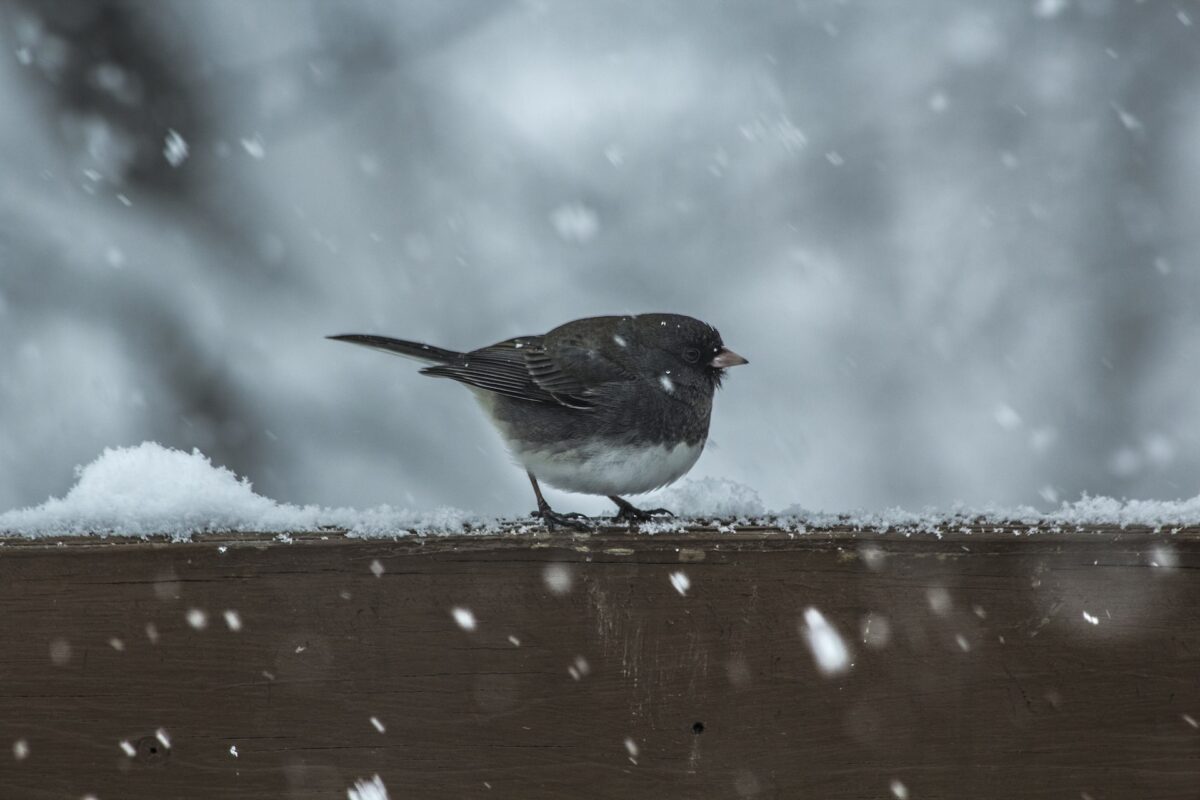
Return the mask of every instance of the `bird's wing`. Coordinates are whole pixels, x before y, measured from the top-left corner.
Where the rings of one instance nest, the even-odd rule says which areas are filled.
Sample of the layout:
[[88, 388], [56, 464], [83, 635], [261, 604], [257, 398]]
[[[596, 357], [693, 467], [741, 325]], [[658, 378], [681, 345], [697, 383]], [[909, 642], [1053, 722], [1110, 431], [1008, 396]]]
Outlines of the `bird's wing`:
[[558, 341], [547, 342], [543, 336], [524, 336], [507, 340], [464, 354], [450, 363], [423, 369], [422, 374], [452, 378], [465, 384], [517, 399], [558, 405], [581, 410], [594, 409], [599, 401], [599, 389], [609, 382], [632, 379], [630, 375], [617, 365], [605, 359], [583, 343]]

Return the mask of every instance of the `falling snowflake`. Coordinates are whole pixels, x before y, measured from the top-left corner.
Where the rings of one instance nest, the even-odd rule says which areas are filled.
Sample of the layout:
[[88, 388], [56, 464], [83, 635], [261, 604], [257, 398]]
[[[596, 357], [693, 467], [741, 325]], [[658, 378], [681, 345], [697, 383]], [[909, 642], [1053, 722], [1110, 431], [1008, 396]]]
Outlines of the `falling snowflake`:
[[455, 607], [450, 611], [455, 621], [463, 630], [472, 631], [476, 629], [476, 620], [472, 611], [463, 607]]
[[581, 655], [576, 657], [574, 663], [568, 667], [568, 672], [575, 681], [579, 680], [590, 673], [590, 665], [584, 657]]
[[949, 592], [945, 588], [936, 587], [928, 589], [926, 595], [931, 610], [937, 615], [942, 616], [948, 613], [951, 607], [952, 603]]
[[243, 148], [252, 158], [261, 159], [265, 158], [265, 146], [260, 137], [256, 134], [253, 138], [241, 138], [241, 144]]
[[570, 591], [573, 581], [573, 577], [570, 568], [563, 564], [553, 563], [547, 565], [543, 571], [543, 581], [552, 594], [561, 595]]
[[65, 665], [70, 661], [72, 654], [72, 648], [69, 642], [61, 638], [53, 640], [50, 644], [50, 656], [52, 663], [59, 667]]
[[818, 668], [824, 675], [834, 675], [845, 671], [850, 665], [849, 651], [841, 636], [816, 608], [810, 607], [804, 611], [804, 622], [801, 632], [812, 653]]
[[173, 129], [169, 129], [164, 142], [164, 147], [163, 154], [168, 163], [173, 167], [179, 167], [187, 158], [189, 154], [189, 148], [186, 141], [179, 132]]
[[1022, 425], [1022, 419], [1018, 412], [1011, 407], [1005, 404], [999, 404], [994, 411], [994, 418], [997, 424], [1004, 430], [1014, 430]]
[[560, 238], [564, 241], [577, 244], [586, 244], [595, 238], [600, 228], [600, 222], [597, 213], [592, 209], [580, 203], [570, 203], [557, 207], [550, 216], [551, 221]]
[[377, 773], [370, 781], [359, 779], [354, 786], [347, 790], [347, 800], [389, 800], [386, 787]]

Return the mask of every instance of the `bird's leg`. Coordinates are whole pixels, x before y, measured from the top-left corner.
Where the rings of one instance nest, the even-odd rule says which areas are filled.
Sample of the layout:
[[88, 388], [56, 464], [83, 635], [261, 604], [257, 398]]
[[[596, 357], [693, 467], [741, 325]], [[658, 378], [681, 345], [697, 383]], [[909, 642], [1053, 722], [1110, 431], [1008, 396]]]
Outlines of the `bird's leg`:
[[541, 493], [540, 487], [533, 473], [526, 471], [536, 496], [538, 508], [532, 515], [541, 518], [549, 530], [553, 530], [559, 525], [574, 528], [578, 530], [590, 530], [590, 526], [580, 520], [586, 520], [587, 516], [575, 512], [567, 513], [561, 513], [553, 511]]
[[627, 501], [617, 496], [607, 496], [618, 506], [619, 510], [614, 518], [614, 522], [638, 522], [649, 521], [656, 515], [675, 516], [672, 512], [664, 508], [657, 508], [645, 510], [637, 508]]

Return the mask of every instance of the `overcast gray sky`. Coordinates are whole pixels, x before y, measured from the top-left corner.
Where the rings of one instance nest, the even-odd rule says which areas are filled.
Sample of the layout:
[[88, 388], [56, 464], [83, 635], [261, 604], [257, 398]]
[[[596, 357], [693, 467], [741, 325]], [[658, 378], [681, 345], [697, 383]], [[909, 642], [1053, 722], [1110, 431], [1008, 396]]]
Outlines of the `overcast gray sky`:
[[[1050, 507], [1084, 493], [1167, 499], [1200, 492], [1200, 69], [1200, 6], [1192, 2], [914, 0], [823, 2], [266, 2], [24, 2], [0, 5], [0, 496], [0, 508], [31, 504], [70, 487], [74, 468], [107, 447], [149, 440], [206, 453], [279, 500], [336, 505], [452, 506], [513, 515], [533, 508], [528, 486], [463, 387], [418, 376], [413, 363], [323, 340], [331, 332], [377, 332], [466, 349], [587, 315], [662, 310], [710, 321], [752, 365], [734, 371], [717, 398], [709, 448], [693, 472], [752, 485], [770, 507], [842, 508], [997, 503]], [[557, 506], [595, 512], [608, 502], [550, 495]]]

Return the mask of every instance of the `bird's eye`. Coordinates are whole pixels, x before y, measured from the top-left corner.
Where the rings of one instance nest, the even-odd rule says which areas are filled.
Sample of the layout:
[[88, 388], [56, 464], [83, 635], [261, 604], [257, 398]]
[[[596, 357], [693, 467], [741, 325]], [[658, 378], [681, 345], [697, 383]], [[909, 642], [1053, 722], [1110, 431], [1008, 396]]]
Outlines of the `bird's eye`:
[[700, 353], [698, 349], [694, 348], [687, 348], [684, 352], [684, 359], [689, 363], [696, 363], [700, 357]]

